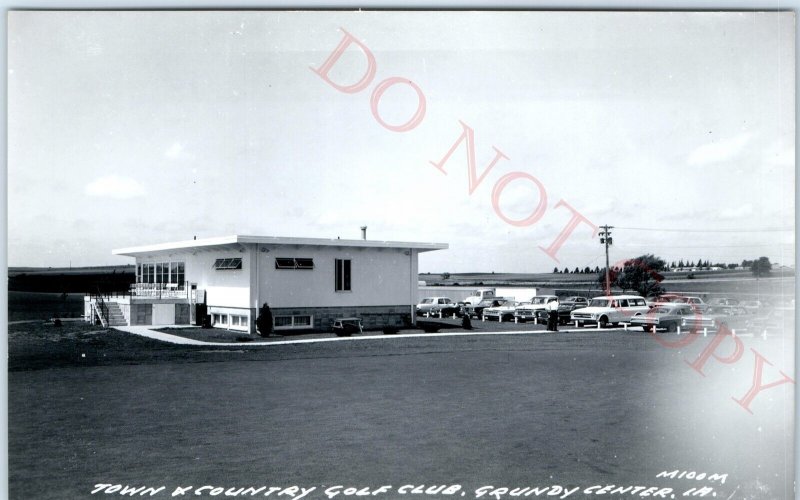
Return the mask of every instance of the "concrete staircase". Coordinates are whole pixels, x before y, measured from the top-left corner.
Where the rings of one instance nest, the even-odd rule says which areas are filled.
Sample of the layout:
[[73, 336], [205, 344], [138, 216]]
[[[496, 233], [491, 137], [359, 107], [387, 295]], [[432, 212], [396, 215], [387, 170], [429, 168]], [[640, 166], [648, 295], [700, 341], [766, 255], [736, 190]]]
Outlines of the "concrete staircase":
[[118, 304], [114, 302], [106, 302], [108, 310], [108, 314], [109, 326], [127, 326], [128, 324]]

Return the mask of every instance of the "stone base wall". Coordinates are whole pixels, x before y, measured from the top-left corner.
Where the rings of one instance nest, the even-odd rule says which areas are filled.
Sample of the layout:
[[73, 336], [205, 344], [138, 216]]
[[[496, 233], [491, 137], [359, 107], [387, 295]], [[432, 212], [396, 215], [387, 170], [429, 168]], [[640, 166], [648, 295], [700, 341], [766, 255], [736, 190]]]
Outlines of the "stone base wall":
[[[385, 327], [395, 327], [400, 328], [411, 325], [414, 320], [411, 314], [412, 305], [389, 305], [383, 306], [325, 307], [311, 308], [271, 308], [272, 316], [298, 316], [309, 315], [313, 316], [313, 328], [304, 329], [308, 331], [329, 332], [332, 328], [335, 318], [356, 317], [361, 318], [364, 330], [379, 330]], [[302, 331], [298, 328], [294, 328], [289, 331]], [[282, 329], [276, 329], [278, 333]]]

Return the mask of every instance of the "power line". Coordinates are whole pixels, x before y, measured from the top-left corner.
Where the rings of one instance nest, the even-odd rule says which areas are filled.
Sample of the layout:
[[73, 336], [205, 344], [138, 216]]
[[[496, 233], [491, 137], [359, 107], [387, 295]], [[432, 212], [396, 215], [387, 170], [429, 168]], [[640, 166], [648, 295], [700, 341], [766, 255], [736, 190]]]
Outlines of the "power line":
[[673, 232], [689, 232], [712, 233], [730, 233], [753, 232], [777, 232], [794, 231], [795, 227], [781, 228], [742, 229], [688, 229], [666, 228], [654, 228], [632, 227], [624, 227], [616, 226], [616, 229], [644, 231]]

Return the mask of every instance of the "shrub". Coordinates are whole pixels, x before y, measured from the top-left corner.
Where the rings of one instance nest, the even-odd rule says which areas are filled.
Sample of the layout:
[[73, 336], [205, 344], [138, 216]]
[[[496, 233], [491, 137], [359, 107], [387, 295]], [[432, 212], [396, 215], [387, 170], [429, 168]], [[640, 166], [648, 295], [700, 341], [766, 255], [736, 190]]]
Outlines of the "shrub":
[[267, 337], [272, 333], [273, 329], [273, 317], [270, 309], [267, 303], [264, 303], [260, 309], [259, 314], [256, 321], [256, 325], [259, 332], [262, 337]]

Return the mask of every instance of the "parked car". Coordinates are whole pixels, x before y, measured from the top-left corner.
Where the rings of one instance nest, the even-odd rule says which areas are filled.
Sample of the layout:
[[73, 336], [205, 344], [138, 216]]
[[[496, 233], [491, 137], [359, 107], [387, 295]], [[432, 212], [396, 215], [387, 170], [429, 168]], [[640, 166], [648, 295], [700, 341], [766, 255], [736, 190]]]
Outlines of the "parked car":
[[712, 299], [708, 302], [708, 306], [707, 311], [712, 312], [725, 308], [738, 305], [739, 301], [735, 299], [727, 298], [724, 297], [720, 298], [716, 298]]
[[683, 318], [681, 322], [682, 329], [686, 329], [691, 333], [699, 333], [705, 330], [712, 332], [718, 331], [723, 323], [729, 329], [739, 332], [747, 330], [752, 327], [753, 315], [748, 312], [745, 308], [733, 306], [718, 307], [715, 312], [707, 312], [700, 315], [694, 314]]
[[[582, 308], [587, 307], [590, 300], [584, 297], [572, 296], [559, 301], [558, 316], [559, 324], [564, 325], [570, 323], [570, 315], [572, 311]], [[546, 311], [543, 311], [542, 319], [546, 318]]]
[[795, 330], [795, 307], [776, 307], [766, 314], [752, 318], [750, 324], [750, 328], [755, 335], [768, 334], [785, 334], [794, 336]]
[[673, 303], [679, 301], [682, 296], [678, 294], [667, 293], [659, 295], [653, 297], [649, 297], [646, 300], [647, 304], [652, 308], [660, 304]]
[[546, 314], [546, 305], [553, 301], [557, 301], [559, 297], [552, 295], [543, 295], [539, 296], [533, 297], [530, 302], [519, 305], [515, 311], [513, 317], [517, 318], [518, 321], [523, 322], [537, 318], [541, 319], [543, 316], [537, 314], [542, 312]]
[[423, 315], [427, 313], [432, 313], [434, 308], [436, 308], [437, 314], [440, 309], [445, 315], [445, 307], [458, 308], [457, 304], [447, 297], [426, 297], [416, 307], [416, 311], [417, 315]]
[[675, 332], [685, 317], [697, 314], [693, 309], [691, 305], [678, 303], [667, 303], [657, 305], [645, 314], [631, 318], [630, 322], [631, 326], [640, 326], [646, 331], [650, 331], [655, 333], [657, 329], [665, 329], [669, 332]]
[[524, 304], [515, 301], [509, 300], [500, 305], [486, 308], [482, 312], [482, 318], [486, 320], [496, 320], [500, 322], [513, 320], [515, 316], [515, 312], [517, 307]]
[[694, 296], [683, 296], [676, 302], [689, 304], [697, 312], [705, 312], [708, 308], [708, 304], [705, 303], [702, 298]]
[[764, 304], [759, 300], [746, 300], [748, 301], [743, 301], [738, 304], [738, 306], [743, 307], [753, 314], [756, 314], [764, 308]]
[[463, 316], [464, 309], [465, 305], [463, 302], [449, 302], [451, 303], [436, 304], [431, 308], [430, 312], [430, 316], [438, 317], [441, 311], [442, 317], [449, 317], [455, 314], [455, 315], [459, 317]]
[[[590, 300], [584, 297], [568, 297], [564, 299], [559, 299], [558, 316], [558, 321], [560, 325], [567, 325], [570, 321], [570, 313], [576, 309], [587, 307]], [[546, 322], [549, 318], [549, 311], [546, 309], [540, 309], [535, 312], [535, 314], [537, 321]]]
[[586, 324], [598, 324], [602, 328], [606, 327], [609, 323], [615, 326], [622, 322], [629, 321], [631, 317], [642, 315], [648, 312], [650, 308], [646, 303], [644, 297], [633, 295], [620, 295], [618, 296], [603, 296], [592, 298], [587, 307], [576, 309], [570, 313], [570, 319], [580, 327]]
[[467, 304], [464, 309], [464, 313], [472, 317], [480, 318], [484, 310], [489, 307], [497, 307], [505, 303], [509, 299], [497, 298], [490, 299], [485, 299], [474, 305]]

